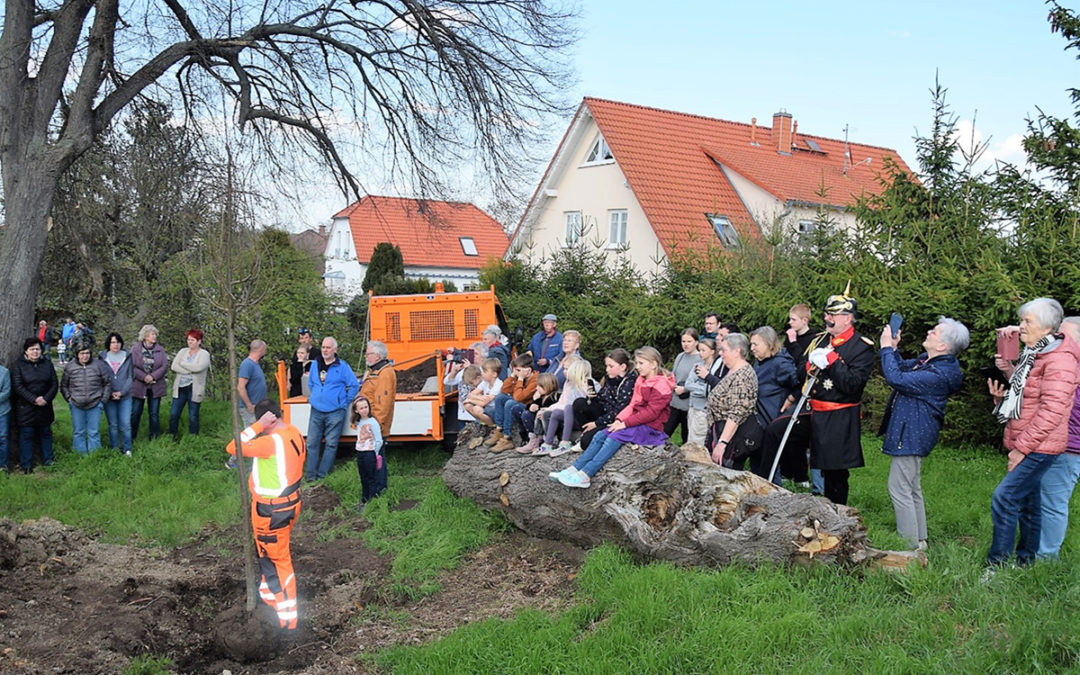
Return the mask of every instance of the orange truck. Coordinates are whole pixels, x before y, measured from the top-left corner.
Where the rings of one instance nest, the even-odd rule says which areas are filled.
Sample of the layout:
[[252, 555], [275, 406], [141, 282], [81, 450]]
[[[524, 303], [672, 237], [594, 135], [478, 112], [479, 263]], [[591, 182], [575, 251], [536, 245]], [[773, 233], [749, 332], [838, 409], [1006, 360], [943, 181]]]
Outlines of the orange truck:
[[[390, 441], [442, 441], [448, 432], [456, 429], [456, 392], [447, 392], [444, 383], [445, 350], [452, 348], [465, 349], [476, 343], [487, 326], [495, 324], [507, 335], [507, 323], [493, 285], [486, 291], [443, 292], [441, 282], [433, 293], [369, 297], [368, 320], [368, 339], [385, 342], [397, 376], [398, 383], [393, 422], [389, 435]], [[276, 379], [282, 401], [283, 417], [306, 435], [310, 408], [306, 396], [287, 397], [288, 386], [285, 362], [279, 362]], [[355, 440], [346, 422], [341, 441]], [[360, 377], [364, 368], [354, 369]]]

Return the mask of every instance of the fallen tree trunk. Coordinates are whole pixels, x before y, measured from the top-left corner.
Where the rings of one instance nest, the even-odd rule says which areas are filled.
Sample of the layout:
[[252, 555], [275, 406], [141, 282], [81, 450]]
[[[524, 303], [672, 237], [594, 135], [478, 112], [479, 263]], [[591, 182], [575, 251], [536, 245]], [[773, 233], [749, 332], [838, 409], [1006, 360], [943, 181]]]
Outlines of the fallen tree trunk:
[[480, 444], [483, 438], [473, 431], [463, 431], [442, 475], [447, 486], [458, 496], [470, 498], [482, 507], [501, 509], [518, 528], [535, 537], [566, 540], [585, 547], [613, 541], [647, 558], [698, 566], [721, 566], [738, 560], [754, 563], [764, 560], [787, 565], [804, 565], [812, 561], [848, 567], [870, 564], [890, 569], [905, 569], [910, 562], [926, 563], [922, 553], [880, 551], [868, 546], [866, 531], [857, 510], [813, 495], [791, 493], [747, 472], [731, 470], [713, 464], [701, 446], [688, 445], [681, 449], [671, 445], [656, 448], [626, 445], [599, 472], [588, 489], [569, 488], [549, 480], [548, 473], [566, 468], [579, 455], [569, 454], [557, 458], [522, 456], [512, 451], [493, 453]]

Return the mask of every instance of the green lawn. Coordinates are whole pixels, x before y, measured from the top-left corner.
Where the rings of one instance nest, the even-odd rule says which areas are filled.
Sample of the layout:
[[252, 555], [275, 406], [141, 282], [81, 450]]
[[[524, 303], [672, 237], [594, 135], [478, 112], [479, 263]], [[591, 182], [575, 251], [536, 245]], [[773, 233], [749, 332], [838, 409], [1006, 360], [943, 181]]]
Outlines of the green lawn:
[[[1040, 564], [1025, 570], [1005, 570], [984, 585], [979, 580], [990, 535], [989, 496], [1004, 471], [1004, 458], [990, 450], [940, 448], [924, 463], [923, 486], [927, 501], [930, 536], [929, 566], [904, 575], [736, 566], [714, 571], [685, 569], [666, 564], [637, 564], [616, 547], [606, 546], [591, 552], [577, 578], [577, 605], [555, 616], [524, 610], [511, 620], [491, 620], [468, 626], [427, 646], [390, 648], [375, 656], [377, 665], [386, 672], [630, 672], [653, 673], [686, 672], [1080, 672], [1080, 527], [1071, 529], [1058, 564]], [[68, 414], [58, 406], [56, 465], [31, 476], [14, 475], [0, 484], [5, 516], [21, 519], [47, 515], [83, 528], [108, 541], [173, 546], [187, 542], [211, 523], [224, 528], [240, 519], [234, 473], [223, 469], [227, 405], [212, 401], [204, 404], [202, 437], [138, 442], [132, 459], [106, 451], [82, 459], [71, 453]], [[506, 521], [450, 494], [438, 477], [446, 455], [434, 447], [405, 449], [392, 456], [388, 494], [365, 507], [371, 528], [358, 535], [348, 525], [359, 497], [359, 483], [352, 463], [340, 463], [325, 484], [341, 496], [341, 527], [328, 529], [319, 536], [362, 536], [374, 548], [392, 553], [394, 590], [411, 597], [438, 591], [440, 573], [507, 527]], [[852, 472], [851, 504], [861, 509], [873, 546], [900, 549], [886, 487], [888, 464], [875, 437], [863, 439], [868, 467]], [[397, 511], [390, 507], [405, 499], [417, 501], [415, 508]]]

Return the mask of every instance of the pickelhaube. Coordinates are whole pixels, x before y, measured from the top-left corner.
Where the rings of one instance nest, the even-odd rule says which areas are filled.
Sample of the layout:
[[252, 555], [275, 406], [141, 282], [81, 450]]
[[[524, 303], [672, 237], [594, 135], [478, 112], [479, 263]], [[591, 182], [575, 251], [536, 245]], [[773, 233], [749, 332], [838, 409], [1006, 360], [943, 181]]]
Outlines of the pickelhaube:
[[851, 281], [849, 280], [843, 293], [829, 296], [824, 307], [824, 313], [829, 314], [848, 314], [855, 315], [857, 311], [855, 298], [851, 296]]

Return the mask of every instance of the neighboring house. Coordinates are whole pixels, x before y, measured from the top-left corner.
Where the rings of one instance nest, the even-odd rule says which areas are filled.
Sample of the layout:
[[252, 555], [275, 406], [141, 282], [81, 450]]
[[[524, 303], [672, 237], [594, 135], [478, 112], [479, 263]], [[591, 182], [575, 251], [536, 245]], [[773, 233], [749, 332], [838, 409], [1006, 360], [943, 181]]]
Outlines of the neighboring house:
[[426, 278], [434, 282], [453, 282], [459, 290], [476, 286], [480, 269], [491, 259], [502, 259], [510, 242], [502, 226], [479, 208], [469, 203], [434, 201], [368, 195], [333, 216], [324, 256], [326, 262], [325, 281], [327, 290], [349, 297], [360, 293], [370, 256], [378, 243], [385, 242], [396, 244], [402, 252], [406, 279]]
[[774, 114], [771, 127], [740, 123], [592, 98], [584, 98], [511, 239], [508, 255], [538, 260], [561, 247], [594, 242], [610, 252], [627, 255], [636, 267], [645, 272], [685, 250], [704, 251], [714, 247], [731, 249], [778, 226], [795, 237], [812, 235], [823, 205], [834, 227], [854, 228], [855, 219], [848, 209], [862, 193], [877, 193], [882, 189], [876, 179], [888, 159], [910, 172], [895, 150], [803, 134], [788, 112]]
[[325, 265], [324, 252], [327, 246], [328, 238], [325, 225], [319, 225], [318, 230], [308, 229], [296, 234], [289, 234], [290, 242], [295, 248], [308, 254], [315, 258], [319, 275], [323, 276], [325, 272]]

